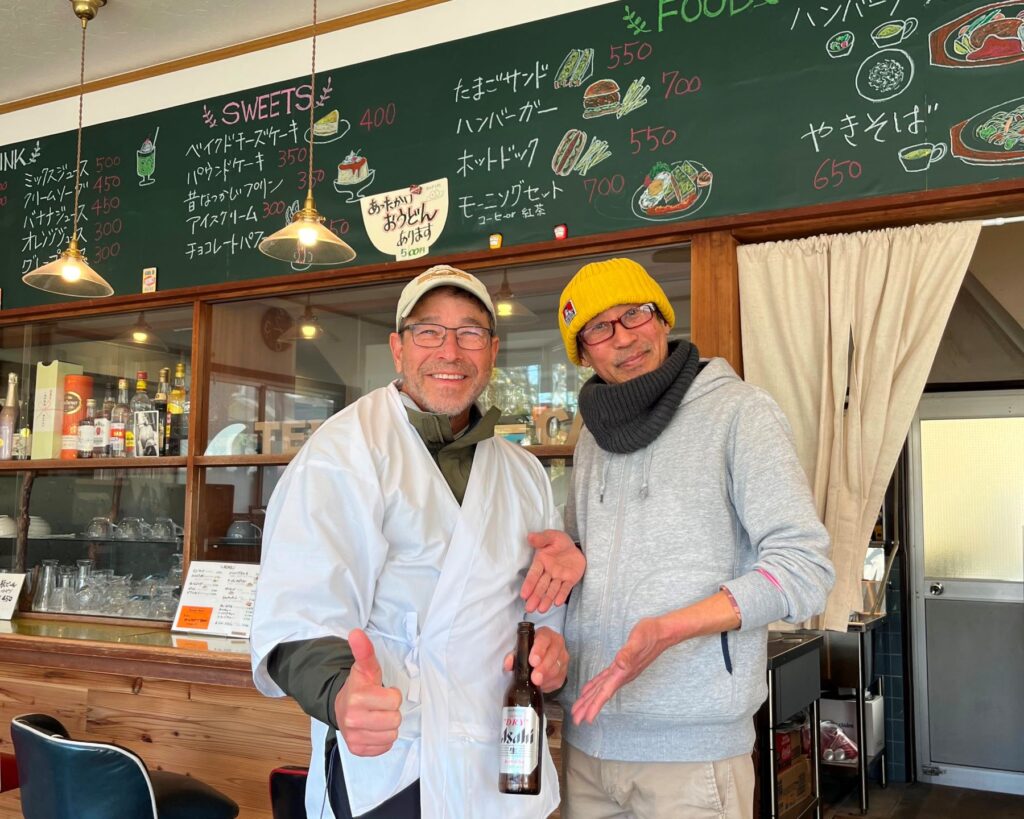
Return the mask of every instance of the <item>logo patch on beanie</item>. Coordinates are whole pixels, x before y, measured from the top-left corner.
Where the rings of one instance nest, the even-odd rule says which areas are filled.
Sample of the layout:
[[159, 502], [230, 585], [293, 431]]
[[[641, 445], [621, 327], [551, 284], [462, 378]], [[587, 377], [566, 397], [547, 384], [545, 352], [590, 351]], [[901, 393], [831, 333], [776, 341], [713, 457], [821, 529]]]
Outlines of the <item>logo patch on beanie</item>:
[[563, 322], [567, 328], [570, 325], [577, 314], [572, 300], [570, 298], [565, 304], [562, 309]]

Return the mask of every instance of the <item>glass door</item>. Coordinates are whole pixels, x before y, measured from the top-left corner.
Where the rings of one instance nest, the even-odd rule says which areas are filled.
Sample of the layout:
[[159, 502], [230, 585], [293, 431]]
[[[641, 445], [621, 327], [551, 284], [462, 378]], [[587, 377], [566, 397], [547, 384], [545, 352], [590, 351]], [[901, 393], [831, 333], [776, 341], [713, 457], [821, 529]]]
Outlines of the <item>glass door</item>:
[[1024, 678], [1024, 391], [925, 395], [911, 431], [911, 559], [914, 570], [914, 644], [919, 778], [936, 783], [1011, 793], [1024, 793], [1024, 701], [1020, 694], [1020, 680]]

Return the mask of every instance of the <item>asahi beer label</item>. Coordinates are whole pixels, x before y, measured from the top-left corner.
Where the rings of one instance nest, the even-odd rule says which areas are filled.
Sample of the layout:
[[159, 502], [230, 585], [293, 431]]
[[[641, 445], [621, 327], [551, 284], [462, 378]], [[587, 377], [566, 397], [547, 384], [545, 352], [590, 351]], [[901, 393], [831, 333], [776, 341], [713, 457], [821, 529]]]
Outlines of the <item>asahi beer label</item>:
[[503, 725], [501, 737], [500, 773], [504, 775], [529, 775], [537, 768], [539, 755], [540, 737], [540, 721], [535, 711], [528, 707], [504, 707], [503, 712]]

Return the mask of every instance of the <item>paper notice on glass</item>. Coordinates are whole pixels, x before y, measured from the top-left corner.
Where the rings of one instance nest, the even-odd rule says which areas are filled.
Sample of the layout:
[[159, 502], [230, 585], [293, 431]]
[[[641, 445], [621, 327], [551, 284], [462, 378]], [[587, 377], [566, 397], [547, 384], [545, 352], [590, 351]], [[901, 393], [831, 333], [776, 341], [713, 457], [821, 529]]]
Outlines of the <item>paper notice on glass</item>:
[[250, 632], [259, 566], [254, 564], [200, 561], [192, 561], [183, 588], [172, 630], [177, 631], [247, 638]]
[[447, 177], [409, 187], [377, 194], [360, 199], [360, 205], [367, 234], [378, 251], [402, 261], [427, 255], [431, 245], [440, 237], [446, 222], [449, 205], [448, 182]]
[[26, 576], [24, 573], [0, 573], [0, 620], [10, 620], [16, 610], [20, 593]]

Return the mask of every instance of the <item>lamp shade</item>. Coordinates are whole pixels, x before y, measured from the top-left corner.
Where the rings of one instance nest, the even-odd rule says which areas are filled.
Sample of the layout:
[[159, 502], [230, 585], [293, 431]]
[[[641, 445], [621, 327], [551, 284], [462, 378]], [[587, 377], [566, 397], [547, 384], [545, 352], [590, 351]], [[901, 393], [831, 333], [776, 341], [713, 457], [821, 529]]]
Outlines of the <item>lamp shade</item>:
[[495, 313], [498, 321], [508, 325], [524, 325], [536, 322], [539, 318], [532, 310], [516, 298], [511, 289], [507, 279], [507, 271], [503, 276], [502, 284], [498, 291], [494, 300]]
[[286, 330], [280, 335], [279, 339], [284, 342], [293, 341], [313, 341], [326, 338], [337, 341], [337, 335], [324, 328], [311, 306], [308, 303], [301, 316]]
[[84, 298], [108, 297], [115, 291], [104, 278], [89, 266], [85, 257], [73, 243], [54, 260], [25, 274], [21, 279], [25, 284], [41, 290], [59, 295]]
[[263, 254], [282, 261], [319, 265], [344, 264], [355, 258], [356, 253], [347, 243], [322, 224], [322, 218], [312, 206], [312, 198], [308, 197], [306, 202], [307, 206], [295, 214], [291, 223], [262, 240], [259, 245], [259, 249]]

